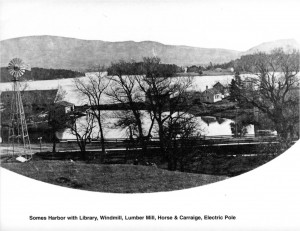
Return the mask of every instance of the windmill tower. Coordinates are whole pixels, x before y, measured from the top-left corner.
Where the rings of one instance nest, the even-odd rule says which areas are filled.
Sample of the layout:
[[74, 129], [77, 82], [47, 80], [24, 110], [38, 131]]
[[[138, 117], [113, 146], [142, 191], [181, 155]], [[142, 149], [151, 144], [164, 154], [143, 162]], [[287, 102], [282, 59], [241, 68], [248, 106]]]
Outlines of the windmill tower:
[[12, 76], [13, 88], [12, 95], [10, 116], [9, 133], [8, 139], [10, 146], [9, 151], [12, 156], [18, 155], [17, 159], [23, 162], [28, 160], [32, 158], [32, 154], [31, 149], [27, 126], [25, 116], [22, 100], [20, 92], [20, 86], [19, 84], [20, 78], [25, 72], [25, 70], [29, 70], [27, 66], [22, 60], [18, 58], [14, 58], [9, 62], [8, 67], [8, 71]]

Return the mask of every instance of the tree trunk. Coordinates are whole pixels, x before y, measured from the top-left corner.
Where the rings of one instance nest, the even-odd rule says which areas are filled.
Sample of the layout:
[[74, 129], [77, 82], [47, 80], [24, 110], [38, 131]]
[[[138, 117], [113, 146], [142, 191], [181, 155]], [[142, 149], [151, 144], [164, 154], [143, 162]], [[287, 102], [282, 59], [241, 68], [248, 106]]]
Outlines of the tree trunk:
[[82, 139], [79, 143], [80, 143], [79, 147], [80, 146], [81, 155], [83, 160], [86, 160], [86, 152], [85, 143]]
[[185, 164], [183, 158], [184, 157], [181, 157], [179, 162], [180, 166], [180, 171], [183, 172], [185, 171]]
[[278, 134], [278, 135], [281, 139], [286, 140], [288, 139], [288, 128], [287, 124], [284, 119], [282, 119], [278, 118], [278, 119], [274, 121], [276, 126], [276, 130]]
[[53, 143], [52, 152], [55, 153], [56, 153], [56, 141], [54, 139]]
[[172, 171], [176, 171], [177, 167], [177, 158], [175, 157], [173, 152], [171, 151], [173, 150], [169, 150], [168, 159], [168, 170]]
[[177, 169], [177, 159], [178, 161], [177, 154], [178, 154], [177, 151], [177, 145], [176, 138], [174, 138], [174, 141], [171, 137], [170, 139], [168, 139], [170, 143], [168, 146], [168, 162], [169, 160], [168, 166], [168, 170], [172, 171], [176, 171]]
[[145, 140], [145, 139], [142, 128], [142, 124], [139, 116], [135, 113], [134, 113], [136, 121], [137, 121], [137, 125], [139, 134], [139, 142], [142, 147], [142, 152], [140, 152], [139, 157], [140, 160], [143, 161], [145, 156], [147, 153], [147, 146]]
[[105, 144], [103, 130], [102, 126], [101, 121], [97, 121], [99, 122], [100, 136], [101, 134], [100, 141], [102, 150], [102, 154], [100, 154], [100, 162], [102, 163], [104, 161], [105, 155]]
[[281, 117], [276, 117], [278, 118], [275, 124], [276, 124], [276, 129], [279, 139], [279, 146], [282, 152], [283, 151], [285, 150], [290, 146], [291, 142], [291, 137], [289, 136], [288, 123]]
[[160, 146], [162, 154], [165, 154], [165, 141], [164, 137], [163, 126], [161, 122], [158, 122], [159, 130], [159, 132]]
[[52, 135], [52, 143], [53, 141], [52, 152], [55, 153], [56, 151], [56, 137], [54, 132]]

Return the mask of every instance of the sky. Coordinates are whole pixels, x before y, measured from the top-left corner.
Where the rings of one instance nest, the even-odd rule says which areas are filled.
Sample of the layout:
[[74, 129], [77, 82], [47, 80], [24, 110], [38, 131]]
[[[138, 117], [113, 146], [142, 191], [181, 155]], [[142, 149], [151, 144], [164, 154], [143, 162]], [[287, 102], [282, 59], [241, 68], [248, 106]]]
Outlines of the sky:
[[299, 27], [300, 17], [300, 1], [294, 0], [247, 0], [187, 0], [183, 1], [167, 0], [109, 0], [0, 0], [0, 40], [18, 37], [36, 35], [52, 35], [91, 40], [116, 41], [141, 41], [150, 40], [172, 45], [184, 45], [188, 46], [222, 48], [243, 51], [264, 42], [280, 39], [288, 39], [293, 38], [300, 42], [300, 31]]

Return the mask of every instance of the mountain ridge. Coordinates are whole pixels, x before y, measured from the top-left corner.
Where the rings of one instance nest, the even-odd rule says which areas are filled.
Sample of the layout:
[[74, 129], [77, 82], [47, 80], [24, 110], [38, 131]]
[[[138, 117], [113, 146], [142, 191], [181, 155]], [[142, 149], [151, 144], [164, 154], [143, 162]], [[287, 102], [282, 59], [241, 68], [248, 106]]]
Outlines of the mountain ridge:
[[[129, 61], [130, 60], [141, 61], [143, 57], [152, 56], [156, 56], [160, 57], [163, 63], [175, 64], [180, 66], [193, 65], [201, 65], [211, 63], [223, 63], [238, 58], [244, 54], [248, 54], [256, 50], [269, 50], [272, 46], [272, 42], [263, 43], [246, 51], [241, 51], [219, 48], [205, 48], [182, 45], [170, 45], [152, 41], [142, 41], [138, 42], [132, 41], [124, 41], [112, 42], [100, 40], [88, 40], [58, 36], [44, 35], [29, 36], [9, 39], [0, 41], [1, 51], [1, 67], [6, 66], [11, 59], [17, 57], [22, 59], [33, 67], [60, 69], [67, 69], [79, 71], [85, 70], [92, 66], [99, 65], [110, 65], [111, 62], [115, 62], [121, 59]], [[299, 43], [295, 40], [290, 39], [279, 42], [273, 42], [273, 46], [277, 44], [285, 44], [284, 47], [296, 47], [299, 49]]]
[[250, 54], [256, 52], [268, 52], [273, 49], [280, 47], [287, 51], [294, 49], [300, 49], [300, 44], [294, 39], [281, 39], [272, 41], [266, 42], [264, 42], [247, 50], [246, 52], [243, 52], [243, 54]]

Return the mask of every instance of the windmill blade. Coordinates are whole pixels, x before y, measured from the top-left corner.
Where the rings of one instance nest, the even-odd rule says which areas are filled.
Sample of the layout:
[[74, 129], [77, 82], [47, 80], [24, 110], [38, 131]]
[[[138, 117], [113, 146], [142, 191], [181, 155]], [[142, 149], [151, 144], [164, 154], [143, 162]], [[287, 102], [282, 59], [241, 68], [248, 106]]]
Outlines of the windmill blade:
[[19, 58], [13, 58], [9, 63], [7, 69], [8, 67], [8, 72], [16, 79], [17, 79], [22, 76], [25, 72], [25, 70], [31, 70], [30, 66], [26, 64]]
[[8, 67], [21, 66], [19, 65], [23, 64], [22, 60], [19, 58], [15, 58], [13, 59], [9, 62]]
[[8, 71], [10, 75], [14, 76], [15, 72], [13, 69], [9, 69]]

